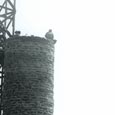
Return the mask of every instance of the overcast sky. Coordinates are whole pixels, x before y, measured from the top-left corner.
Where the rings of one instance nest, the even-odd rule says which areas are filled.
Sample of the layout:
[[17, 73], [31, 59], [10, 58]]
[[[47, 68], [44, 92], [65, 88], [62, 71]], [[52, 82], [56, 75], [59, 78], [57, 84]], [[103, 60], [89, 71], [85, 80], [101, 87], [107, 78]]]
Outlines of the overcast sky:
[[115, 1], [113, 0], [17, 0], [16, 28], [17, 30], [21, 30], [22, 35], [35, 35], [43, 37], [46, 32], [47, 32], [49, 28], [53, 28], [54, 35], [57, 42], [55, 46], [55, 87], [54, 89], [55, 93], [54, 97], [55, 103], [54, 115], [115, 115]]

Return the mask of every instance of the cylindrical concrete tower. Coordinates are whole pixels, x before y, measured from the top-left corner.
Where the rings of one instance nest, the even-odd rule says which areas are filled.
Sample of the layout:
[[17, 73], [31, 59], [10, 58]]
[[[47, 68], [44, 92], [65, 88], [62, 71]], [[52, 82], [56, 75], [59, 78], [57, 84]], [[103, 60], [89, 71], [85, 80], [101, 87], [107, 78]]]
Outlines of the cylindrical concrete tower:
[[53, 111], [53, 104], [54, 106], [53, 99], [53, 76], [54, 72], [53, 68], [54, 64], [54, 47], [55, 41], [53, 40], [48, 40], [43, 38], [35, 37], [30, 37], [20, 36], [22, 37], [17, 37], [11, 38], [6, 41], [5, 51], [4, 70], [5, 70], [4, 87], [3, 97], [4, 115], [52, 115]]

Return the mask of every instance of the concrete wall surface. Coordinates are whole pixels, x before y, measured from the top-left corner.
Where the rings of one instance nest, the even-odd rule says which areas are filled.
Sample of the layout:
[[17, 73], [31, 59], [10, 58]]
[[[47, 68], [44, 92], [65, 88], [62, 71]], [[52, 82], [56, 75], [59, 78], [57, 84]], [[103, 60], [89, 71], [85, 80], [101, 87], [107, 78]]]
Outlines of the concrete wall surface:
[[4, 68], [5, 70], [4, 87], [3, 98], [4, 111], [4, 115], [52, 115], [53, 113], [53, 108], [54, 104], [53, 97], [53, 89], [54, 83], [53, 85], [54, 63], [54, 41], [52, 40], [47, 40], [43, 38], [35, 37], [30, 37], [23, 36], [19, 37], [11, 38], [6, 41], [5, 52]]

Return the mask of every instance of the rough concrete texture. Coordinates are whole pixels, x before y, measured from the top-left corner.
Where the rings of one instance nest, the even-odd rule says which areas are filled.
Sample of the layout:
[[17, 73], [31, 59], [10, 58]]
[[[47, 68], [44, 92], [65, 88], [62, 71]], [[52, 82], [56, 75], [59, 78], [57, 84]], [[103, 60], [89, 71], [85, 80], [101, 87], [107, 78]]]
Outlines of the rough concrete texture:
[[54, 41], [52, 40], [47, 40], [43, 38], [35, 37], [29, 37], [21, 36], [23, 37], [19, 37], [11, 38], [6, 41], [5, 53], [5, 57], [4, 66], [5, 70], [4, 89], [3, 99], [4, 109], [4, 115], [52, 115], [53, 113], [53, 104], [54, 106], [53, 99], [53, 77], [54, 69], [53, 71], [54, 57]]

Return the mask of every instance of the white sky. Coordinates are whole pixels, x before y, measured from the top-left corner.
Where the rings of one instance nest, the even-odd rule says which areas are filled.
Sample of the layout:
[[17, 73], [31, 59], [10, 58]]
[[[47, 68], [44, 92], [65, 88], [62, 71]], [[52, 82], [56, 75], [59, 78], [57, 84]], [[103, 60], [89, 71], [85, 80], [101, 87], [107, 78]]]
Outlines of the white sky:
[[55, 52], [55, 89], [54, 87], [55, 94], [54, 99], [55, 97], [55, 106], [54, 115], [115, 115], [115, 1], [113, 0], [17, 0], [16, 28], [17, 30], [21, 30], [22, 35], [37, 35], [43, 37], [46, 32], [47, 32], [49, 28], [52, 28], [55, 36], [57, 40]]

